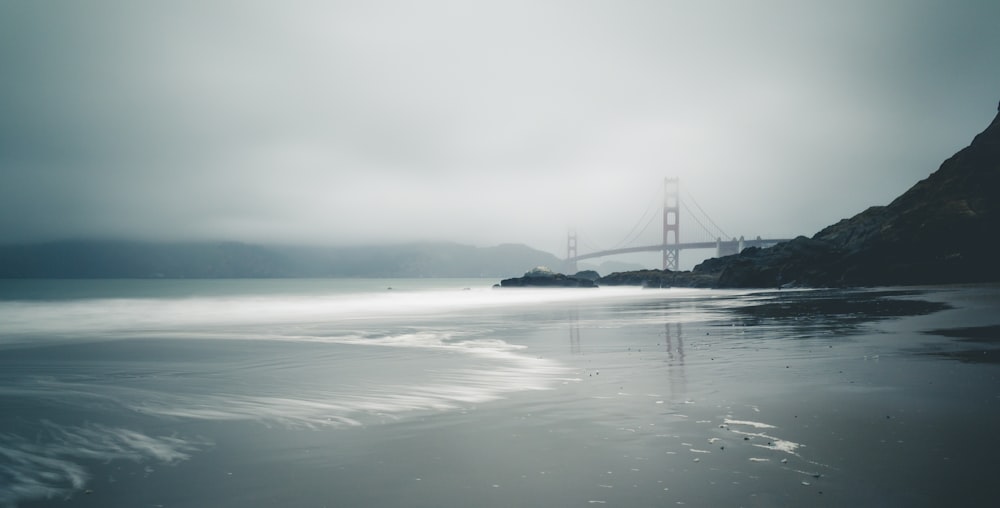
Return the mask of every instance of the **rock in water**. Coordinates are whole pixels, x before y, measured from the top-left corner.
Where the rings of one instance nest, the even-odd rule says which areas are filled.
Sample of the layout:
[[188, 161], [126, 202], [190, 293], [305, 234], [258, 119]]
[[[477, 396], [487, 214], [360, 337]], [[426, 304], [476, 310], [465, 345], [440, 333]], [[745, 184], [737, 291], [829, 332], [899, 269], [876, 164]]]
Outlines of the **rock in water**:
[[523, 277], [505, 279], [500, 282], [500, 287], [597, 287], [593, 280], [587, 278], [583, 278], [568, 276], [564, 274], [554, 272], [545, 267], [537, 267], [525, 273]]

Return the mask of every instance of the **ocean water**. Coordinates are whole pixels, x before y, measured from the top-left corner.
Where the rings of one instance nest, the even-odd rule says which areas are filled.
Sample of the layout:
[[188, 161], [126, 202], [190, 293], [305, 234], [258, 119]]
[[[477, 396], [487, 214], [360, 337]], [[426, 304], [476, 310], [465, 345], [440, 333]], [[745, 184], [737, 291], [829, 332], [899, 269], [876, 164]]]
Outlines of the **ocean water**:
[[993, 486], [1000, 443], [993, 434], [1000, 421], [1000, 286], [781, 291], [609, 288], [587, 289], [492, 289], [493, 280], [424, 279], [414, 280], [0, 280], [0, 506], [112, 506], [338, 506], [995, 506], [1000, 497]]

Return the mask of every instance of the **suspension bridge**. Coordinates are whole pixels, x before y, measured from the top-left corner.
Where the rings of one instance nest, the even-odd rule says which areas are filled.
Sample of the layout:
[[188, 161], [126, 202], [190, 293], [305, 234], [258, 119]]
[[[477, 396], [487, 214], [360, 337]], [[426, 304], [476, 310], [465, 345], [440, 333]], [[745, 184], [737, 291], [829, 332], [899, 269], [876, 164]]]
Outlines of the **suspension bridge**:
[[[679, 255], [681, 250], [696, 249], [716, 249], [716, 258], [737, 253], [748, 247], [768, 247], [790, 239], [784, 238], [763, 238], [745, 239], [742, 235], [738, 238], [727, 235], [708, 215], [689, 194], [686, 201], [681, 201], [679, 182], [678, 178], [665, 178], [664, 183], [663, 207], [644, 214], [625, 238], [614, 247], [609, 249], [594, 249], [590, 252], [580, 254], [578, 250], [578, 237], [575, 230], [571, 230], [567, 237], [567, 253], [565, 263], [570, 273], [577, 272], [577, 261], [621, 254], [662, 251], [663, 268], [675, 271], [679, 268]], [[710, 241], [679, 242], [679, 218], [682, 207], [707, 236], [715, 239]], [[649, 229], [660, 212], [662, 212], [662, 241], [654, 244], [640, 244], [643, 233]], [[687, 201], [690, 201], [694, 208], [688, 206]], [[646, 223], [640, 230], [639, 224]]]

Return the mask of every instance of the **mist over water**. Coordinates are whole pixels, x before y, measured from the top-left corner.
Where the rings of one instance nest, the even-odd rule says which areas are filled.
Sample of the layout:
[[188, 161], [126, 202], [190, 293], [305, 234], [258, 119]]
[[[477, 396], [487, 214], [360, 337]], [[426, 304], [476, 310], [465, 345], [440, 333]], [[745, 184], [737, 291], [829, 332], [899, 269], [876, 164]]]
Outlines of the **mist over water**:
[[[533, 290], [494, 289], [484, 280], [62, 281], [11, 281], [0, 288], [0, 460], [1, 506], [42, 506], [63, 501], [82, 506], [157, 504], [180, 506], [268, 504], [463, 506], [472, 498], [477, 505], [658, 504], [874, 504], [874, 491], [852, 487], [858, 479], [884, 466], [907, 472], [892, 485], [921, 489], [925, 499], [945, 499], [951, 490], [910, 483], [938, 467], [911, 457], [941, 449], [952, 460], [973, 460], [942, 431], [924, 432], [931, 423], [962, 433], [970, 420], [996, 417], [991, 343], [969, 356], [964, 344], [926, 331], [988, 322], [997, 303], [997, 289], [766, 292], [621, 288]], [[971, 464], [960, 484], [973, 499], [986, 493], [974, 487], [979, 467]]]

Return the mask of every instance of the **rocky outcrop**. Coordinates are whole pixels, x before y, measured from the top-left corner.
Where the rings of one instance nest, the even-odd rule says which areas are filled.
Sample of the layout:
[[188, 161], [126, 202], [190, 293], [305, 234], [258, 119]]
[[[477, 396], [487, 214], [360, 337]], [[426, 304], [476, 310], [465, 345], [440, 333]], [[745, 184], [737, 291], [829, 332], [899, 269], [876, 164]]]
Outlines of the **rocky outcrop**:
[[1000, 267], [996, 252], [1000, 244], [996, 236], [1000, 231], [1000, 118], [999, 113], [991, 124], [966, 147], [944, 162], [939, 169], [887, 205], [873, 207], [824, 229], [810, 239], [802, 237], [765, 249], [750, 248], [737, 255], [704, 262], [694, 272], [719, 273], [719, 287], [771, 287], [785, 285], [822, 286], [879, 286], [1000, 281]]
[[836, 265], [841, 255], [839, 251], [825, 242], [800, 236], [795, 239], [765, 249], [751, 247], [736, 255], [707, 261], [694, 268], [696, 273], [718, 273], [718, 280], [716, 286], [724, 288], [763, 287], [828, 286], [829, 270]]
[[598, 279], [599, 285], [612, 286], [626, 285], [653, 288], [686, 287], [714, 287], [718, 279], [718, 274], [709, 272], [695, 273], [688, 271], [654, 270], [656, 269], [624, 272], [616, 272]]
[[575, 278], [586, 279], [597, 282], [600, 278], [600, 274], [597, 271], [591, 270], [583, 270], [579, 271], [572, 276]]
[[554, 272], [544, 267], [537, 267], [525, 273], [523, 277], [505, 279], [500, 282], [500, 287], [573, 287], [590, 288], [597, 287], [594, 281], [587, 278], [576, 277]]

